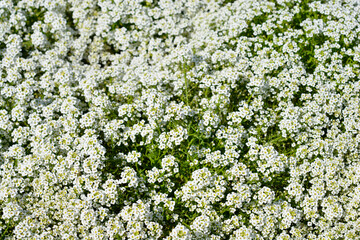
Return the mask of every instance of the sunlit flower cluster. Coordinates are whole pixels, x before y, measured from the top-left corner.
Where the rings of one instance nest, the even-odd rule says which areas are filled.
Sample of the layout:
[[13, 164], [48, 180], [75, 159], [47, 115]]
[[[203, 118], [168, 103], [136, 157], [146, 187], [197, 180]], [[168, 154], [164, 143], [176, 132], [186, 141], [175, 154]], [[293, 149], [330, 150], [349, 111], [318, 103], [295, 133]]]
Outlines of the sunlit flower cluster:
[[360, 239], [360, 221], [360, 4], [357, 0], [83, 0], [0, 0], [0, 239], [79, 239], [188, 240], [192, 239], [233, 240]]

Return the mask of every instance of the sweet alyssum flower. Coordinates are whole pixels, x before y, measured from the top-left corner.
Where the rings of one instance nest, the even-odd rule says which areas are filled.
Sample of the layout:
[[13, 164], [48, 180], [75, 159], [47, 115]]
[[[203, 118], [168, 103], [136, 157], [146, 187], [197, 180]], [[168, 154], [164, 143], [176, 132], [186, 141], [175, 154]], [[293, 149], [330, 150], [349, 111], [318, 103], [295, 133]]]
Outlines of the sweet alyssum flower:
[[6, 0], [0, 2], [0, 210], [0, 237], [6, 239], [254, 239], [356, 239], [360, 234], [358, 229], [360, 116], [359, 107], [359, 5], [356, 0], [312, 1], [298, 1], [158, 0], [90, 1]]

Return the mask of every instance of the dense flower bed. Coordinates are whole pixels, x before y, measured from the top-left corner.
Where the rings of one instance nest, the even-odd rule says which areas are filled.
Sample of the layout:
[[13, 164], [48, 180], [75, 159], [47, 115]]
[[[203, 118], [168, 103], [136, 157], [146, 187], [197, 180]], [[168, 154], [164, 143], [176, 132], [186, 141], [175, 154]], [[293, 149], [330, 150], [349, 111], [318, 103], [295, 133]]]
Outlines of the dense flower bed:
[[360, 233], [360, 147], [360, 83], [359, 78], [360, 46], [360, 2], [356, 0], [303, 1], [297, 0], [237, 0], [0, 0], [0, 239], [163, 239], [167, 240], [190, 239], [245, 239], [359, 239]]

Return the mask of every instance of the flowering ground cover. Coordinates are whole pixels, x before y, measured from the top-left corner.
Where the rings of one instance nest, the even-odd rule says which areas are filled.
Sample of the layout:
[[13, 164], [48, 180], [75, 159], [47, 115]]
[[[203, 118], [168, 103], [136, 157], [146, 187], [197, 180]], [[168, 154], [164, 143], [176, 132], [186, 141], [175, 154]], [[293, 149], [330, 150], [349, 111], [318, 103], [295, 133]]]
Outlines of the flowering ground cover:
[[325, 1], [297, 0], [68, 0], [0, 0], [0, 239], [120, 239], [169, 240], [202, 239], [210, 240], [287, 239], [360, 239], [360, 80], [360, 2], [356, 0], [331, 0]]

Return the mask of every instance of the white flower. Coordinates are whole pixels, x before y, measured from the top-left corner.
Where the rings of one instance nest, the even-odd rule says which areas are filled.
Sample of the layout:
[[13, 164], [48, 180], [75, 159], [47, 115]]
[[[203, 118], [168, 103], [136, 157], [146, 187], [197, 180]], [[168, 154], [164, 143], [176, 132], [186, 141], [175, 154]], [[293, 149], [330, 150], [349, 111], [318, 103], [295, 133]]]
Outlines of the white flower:
[[275, 194], [271, 189], [267, 187], [263, 187], [258, 193], [258, 198], [259, 204], [268, 204], [272, 202], [275, 198]]
[[189, 229], [187, 229], [184, 225], [180, 224], [179, 224], [171, 231], [170, 236], [171, 236], [173, 240], [184, 240], [191, 239], [191, 235]]
[[230, 239], [235, 240], [235, 239], [238, 240], [248, 240], [253, 239], [251, 235], [251, 233], [252, 231], [244, 226], [236, 230], [230, 238]]

